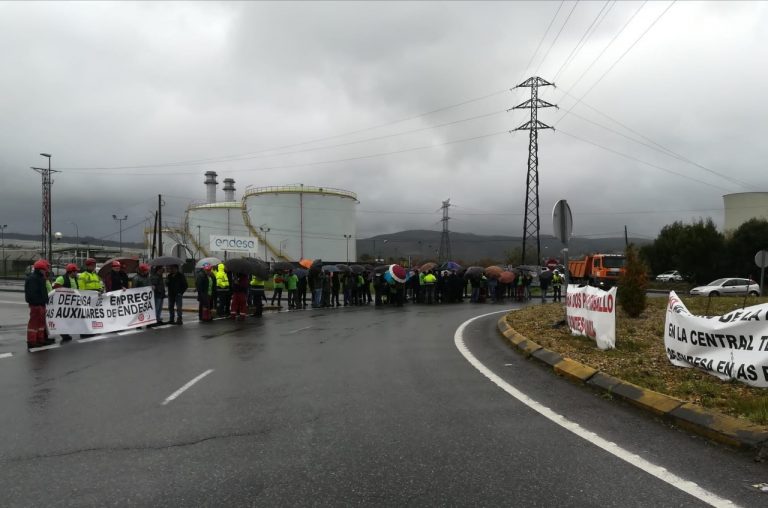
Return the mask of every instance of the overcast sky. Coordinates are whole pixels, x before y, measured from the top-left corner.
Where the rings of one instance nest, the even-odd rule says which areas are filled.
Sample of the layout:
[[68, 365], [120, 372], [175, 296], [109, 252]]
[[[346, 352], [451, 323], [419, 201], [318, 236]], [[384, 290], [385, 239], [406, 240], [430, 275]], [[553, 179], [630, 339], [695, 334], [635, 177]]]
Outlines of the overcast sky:
[[440, 229], [440, 201], [451, 198], [451, 231], [522, 235], [529, 132], [507, 133], [530, 119], [528, 110], [505, 111], [531, 97], [529, 88], [508, 90], [533, 74], [558, 85], [539, 89], [539, 97], [561, 107], [539, 109], [539, 120], [557, 129], [539, 131], [539, 162], [542, 233], [552, 233], [551, 210], [557, 199], [568, 199], [574, 214], [574, 235], [620, 236], [626, 224], [631, 235], [654, 238], [662, 226], [676, 220], [710, 216], [722, 226], [723, 193], [765, 190], [765, 162], [768, 158], [768, 101], [764, 100], [768, 55], [768, 4], [755, 2], [676, 2], [602, 2], [548, 2], [331, 2], [213, 2], [0, 2], [0, 221], [12, 232], [37, 233], [40, 229], [40, 176], [28, 168], [47, 164], [40, 152], [51, 153], [56, 173], [53, 188], [53, 229], [74, 236], [76, 222], [80, 235], [117, 237], [118, 226], [111, 214], [128, 215], [124, 240], [136, 240], [160, 193], [166, 197], [165, 218], [178, 223], [188, 202], [204, 199], [203, 172], [210, 170], [235, 179], [238, 198], [247, 187], [298, 183], [347, 189], [358, 193], [358, 237], [411, 229]]

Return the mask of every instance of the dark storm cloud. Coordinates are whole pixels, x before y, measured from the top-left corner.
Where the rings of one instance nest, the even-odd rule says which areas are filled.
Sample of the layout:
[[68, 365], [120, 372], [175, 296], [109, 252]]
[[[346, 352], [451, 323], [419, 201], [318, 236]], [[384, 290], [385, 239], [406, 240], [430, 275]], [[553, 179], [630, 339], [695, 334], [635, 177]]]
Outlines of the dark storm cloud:
[[[605, 2], [580, 2], [545, 60], [539, 65], [573, 4], [565, 3], [530, 70], [525, 68], [560, 2], [434, 2], [38, 3], [0, 3], [0, 64], [4, 78], [0, 82], [0, 180], [4, 185], [2, 213], [10, 231], [38, 231], [40, 177], [27, 167], [46, 163], [37, 153], [52, 152], [54, 167], [69, 168], [56, 175], [54, 187], [54, 229], [70, 234], [75, 221], [82, 235], [105, 236], [118, 231], [111, 214], [129, 214], [128, 223], [140, 223], [153, 212], [157, 193], [166, 195], [168, 220], [179, 221], [189, 200], [204, 198], [203, 172], [212, 169], [237, 181], [238, 196], [249, 185], [295, 183], [346, 188], [357, 192], [361, 203], [358, 218], [360, 236], [412, 228], [439, 228], [439, 204], [448, 197], [453, 202], [451, 230], [520, 235], [528, 151], [528, 133], [505, 134], [527, 120], [525, 111], [503, 112], [527, 98], [528, 88], [500, 94], [540, 67], [539, 74], [550, 80], [559, 73], [556, 88], [542, 88], [540, 97], [562, 108], [540, 110], [539, 119], [558, 129], [539, 133], [542, 232], [550, 232], [549, 215], [555, 200], [567, 198], [577, 216], [576, 233], [592, 235], [621, 233], [625, 224], [637, 235], [654, 236], [665, 223], [702, 216], [722, 221], [722, 194], [733, 191], [759, 190], [766, 153], [763, 94], [767, 11], [764, 3], [677, 3], [584, 99], [649, 139], [641, 139], [582, 104], [565, 114], [669, 4], [650, 1], [580, 83], [575, 81], [641, 4], [618, 1], [569, 65], [562, 66]], [[481, 100], [351, 135], [265, 153], [256, 152], [379, 125], [487, 95]], [[246, 154], [252, 158], [143, 168], [88, 171], [80, 168], [142, 165]], [[653, 147], [655, 142], [727, 177], [723, 178], [611, 132], [616, 129]], [[418, 130], [487, 114], [483, 118]], [[603, 145], [600, 149], [573, 136]]]

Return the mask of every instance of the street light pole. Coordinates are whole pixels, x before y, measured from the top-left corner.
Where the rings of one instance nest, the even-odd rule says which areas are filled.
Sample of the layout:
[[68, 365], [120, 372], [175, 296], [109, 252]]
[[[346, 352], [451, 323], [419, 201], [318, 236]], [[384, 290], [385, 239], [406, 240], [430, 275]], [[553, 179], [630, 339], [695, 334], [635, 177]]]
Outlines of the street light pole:
[[349, 241], [352, 235], [350, 235], [344, 234], [343, 236], [345, 237], [346, 241], [346, 262], [349, 263]]
[[196, 257], [200, 258], [201, 238], [201, 225], [198, 224], [197, 227], [198, 231], [197, 246], [197, 253]]
[[2, 244], [2, 251], [3, 273], [3, 277], [7, 277], [7, 272], [5, 252], [4, 237], [4, 231], [7, 227], [7, 224], [2, 224], [4, 225], [0, 225], [0, 241]]
[[265, 252], [264, 261], [268, 263], [267, 252], [267, 233], [272, 229], [268, 227], [264, 227], [266, 226], [266, 224], [262, 224], [259, 228], [262, 232], [264, 237], [264, 248]]
[[120, 255], [122, 255], [122, 222], [127, 219], [127, 215], [126, 215], [121, 218], [114, 214], [112, 215], [113, 219], [119, 222], [119, 243]]
[[74, 225], [74, 226], [76, 230], [76, 242], [75, 263], [79, 263], [79, 231], [78, 227], [76, 223], [72, 221], [69, 221], [70, 224]]

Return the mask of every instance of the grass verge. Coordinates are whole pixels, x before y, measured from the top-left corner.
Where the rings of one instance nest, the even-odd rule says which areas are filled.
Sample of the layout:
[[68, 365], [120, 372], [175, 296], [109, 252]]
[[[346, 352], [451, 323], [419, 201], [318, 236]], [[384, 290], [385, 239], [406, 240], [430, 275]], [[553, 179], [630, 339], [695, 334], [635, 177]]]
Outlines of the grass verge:
[[[616, 317], [616, 349], [605, 351], [597, 349], [594, 341], [586, 337], [572, 336], [566, 326], [554, 327], [555, 323], [565, 318], [565, 310], [562, 304], [548, 304], [531, 306], [509, 314], [506, 319], [515, 330], [545, 347], [611, 375], [652, 390], [685, 400], [732, 416], [744, 418], [756, 424], [768, 425], [768, 389], [754, 388], [737, 381], [723, 381], [698, 369], [674, 367], [668, 360], [665, 354], [663, 335], [667, 298], [650, 298], [645, 312], [637, 319], [630, 318], [618, 307]], [[745, 298], [727, 297], [711, 299], [707, 313], [708, 298], [682, 297], [684, 303], [693, 314], [721, 315], [742, 306]], [[768, 302], [768, 298], [749, 297], [746, 306]]]

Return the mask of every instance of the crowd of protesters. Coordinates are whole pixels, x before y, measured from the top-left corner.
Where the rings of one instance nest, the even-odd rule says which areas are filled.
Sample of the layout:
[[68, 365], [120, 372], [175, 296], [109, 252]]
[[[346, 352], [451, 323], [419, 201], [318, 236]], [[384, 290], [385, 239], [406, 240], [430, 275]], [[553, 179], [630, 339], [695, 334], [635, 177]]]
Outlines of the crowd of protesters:
[[[469, 276], [455, 270], [409, 270], [404, 281], [394, 280], [381, 270], [343, 271], [334, 266], [279, 271], [270, 277], [273, 292], [269, 301], [265, 291], [267, 280], [256, 275], [229, 271], [223, 263], [216, 266], [206, 264], [195, 275], [199, 321], [208, 322], [216, 316], [242, 320], [248, 315], [260, 318], [267, 303], [281, 310], [284, 292], [288, 310], [374, 305], [402, 306], [407, 303], [431, 305], [458, 303], [467, 300], [472, 303], [498, 303], [508, 301], [526, 301], [531, 299], [532, 273], [525, 270], [513, 271], [513, 280], [502, 282], [498, 277], [489, 277], [482, 273]], [[25, 298], [31, 310], [27, 333], [27, 343], [30, 348], [56, 343], [46, 334], [45, 309], [49, 292], [60, 287], [101, 292], [140, 287], [153, 287], [156, 325], [165, 324], [162, 319], [163, 305], [166, 298], [170, 324], [183, 325], [183, 295], [189, 288], [186, 276], [174, 264], [164, 268], [140, 263], [132, 280], [119, 261], [113, 261], [109, 271], [102, 278], [96, 271], [96, 259], [90, 258], [85, 261], [82, 273], [72, 262], [66, 266], [66, 273], [51, 283], [49, 278], [50, 264], [44, 260], [37, 260], [25, 283]], [[562, 276], [556, 270], [539, 278], [542, 302], [551, 286], [553, 291], [553, 301], [560, 301]], [[62, 343], [71, 340], [70, 336], [62, 335]]]

